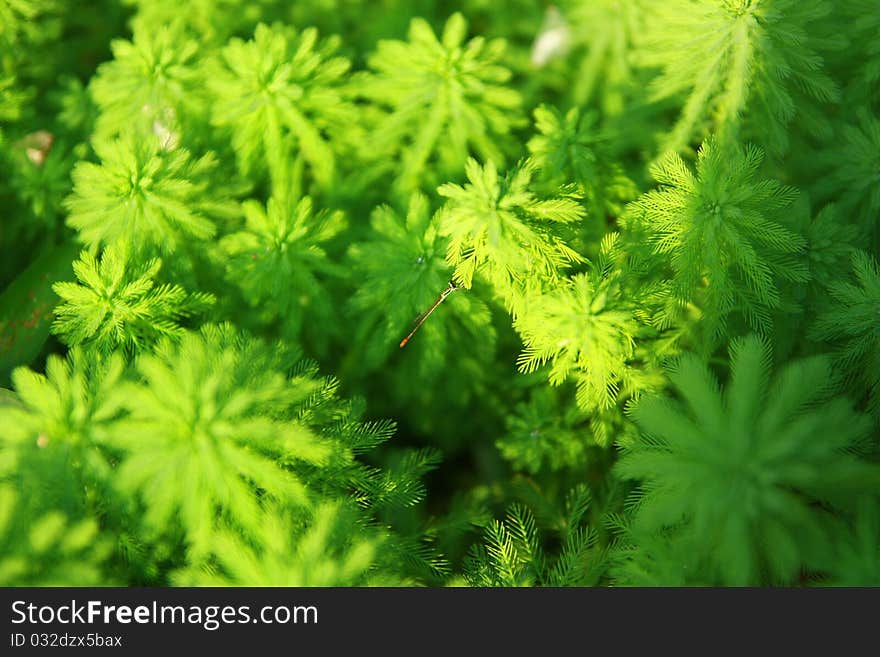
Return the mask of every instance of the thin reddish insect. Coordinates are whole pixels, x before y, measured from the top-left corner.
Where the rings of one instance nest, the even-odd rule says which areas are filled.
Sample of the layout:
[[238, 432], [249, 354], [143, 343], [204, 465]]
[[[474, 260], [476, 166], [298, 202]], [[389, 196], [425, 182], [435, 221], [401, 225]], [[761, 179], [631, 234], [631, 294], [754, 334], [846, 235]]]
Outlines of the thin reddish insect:
[[409, 341], [425, 321], [449, 295], [460, 288], [454, 281], [450, 281], [448, 287], [440, 294], [431, 307], [416, 318], [413, 329], [410, 332], [399, 344], [399, 348], [403, 348]]

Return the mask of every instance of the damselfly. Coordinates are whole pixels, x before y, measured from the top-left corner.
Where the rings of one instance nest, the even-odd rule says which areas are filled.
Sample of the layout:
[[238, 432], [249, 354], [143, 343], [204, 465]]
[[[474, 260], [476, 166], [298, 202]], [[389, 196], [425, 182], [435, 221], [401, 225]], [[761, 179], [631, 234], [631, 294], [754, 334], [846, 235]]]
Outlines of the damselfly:
[[447, 288], [443, 290], [439, 296], [429, 308], [415, 319], [414, 326], [408, 335], [400, 342], [399, 347], [403, 348], [425, 321], [448, 296], [462, 287], [451, 280]]

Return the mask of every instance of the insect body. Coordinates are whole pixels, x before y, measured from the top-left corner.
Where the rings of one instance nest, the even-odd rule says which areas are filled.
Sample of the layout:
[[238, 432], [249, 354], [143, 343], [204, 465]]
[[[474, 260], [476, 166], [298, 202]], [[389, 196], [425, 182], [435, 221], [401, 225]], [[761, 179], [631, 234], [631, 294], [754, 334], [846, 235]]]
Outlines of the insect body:
[[456, 290], [462, 287], [451, 280], [447, 288], [443, 290], [439, 296], [431, 306], [427, 310], [417, 317], [414, 322], [414, 326], [408, 335], [400, 342], [399, 347], [403, 348], [408, 342], [424, 322], [445, 299]]

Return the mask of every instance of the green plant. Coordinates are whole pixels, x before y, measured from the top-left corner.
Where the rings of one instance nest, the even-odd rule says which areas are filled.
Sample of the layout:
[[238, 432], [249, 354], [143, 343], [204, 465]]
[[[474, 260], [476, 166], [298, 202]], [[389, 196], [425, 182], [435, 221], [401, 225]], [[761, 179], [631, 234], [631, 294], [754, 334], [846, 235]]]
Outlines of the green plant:
[[505, 177], [501, 177], [493, 160], [483, 166], [471, 158], [465, 166], [469, 182], [465, 186], [449, 183], [438, 188], [438, 193], [447, 198], [440, 220], [440, 233], [448, 239], [447, 260], [454, 268], [453, 278], [466, 288], [470, 288], [478, 271], [484, 274], [510, 308], [517, 309], [525, 294], [539, 288], [548, 281], [557, 282], [563, 268], [582, 259], [554, 232], [554, 224], [572, 223], [582, 218], [584, 213], [575, 193], [571, 192], [554, 198], [540, 199], [528, 188], [534, 173], [534, 165], [525, 161]]
[[310, 28], [298, 34], [295, 30], [257, 25], [252, 40], [232, 39], [210, 63], [209, 69], [213, 124], [230, 130], [239, 166], [246, 175], [267, 168], [275, 176], [283, 175], [284, 160], [295, 156], [308, 165], [316, 183], [325, 189], [333, 184], [335, 172], [335, 149], [324, 133], [339, 134], [337, 128], [347, 122], [353, 109], [345, 100], [341, 87], [350, 64], [346, 59], [335, 55], [339, 39], [318, 40], [317, 30]]
[[671, 369], [670, 378], [681, 402], [651, 397], [640, 400], [631, 413], [644, 434], [642, 440], [630, 447], [618, 466], [622, 475], [643, 480], [644, 494], [638, 499], [635, 520], [638, 529], [665, 530], [673, 549], [682, 551], [689, 565], [709, 581], [729, 585], [744, 585], [757, 580], [782, 583], [792, 582], [802, 567], [815, 567], [829, 546], [829, 506], [851, 503], [860, 490], [876, 490], [880, 484], [880, 470], [846, 452], [866, 437], [871, 424], [842, 398], [827, 399], [831, 363], [821, 356], [793, 362], [775, 377], [770, 378], [770, 349], [758, 337], [748, 337], [731, 345], [731, 378], [723, 392], [707, 366], [694, 357], [684, 357]]
[[707, 141], [699, 150], [695, 175], [678, 155], [670, 153], [651, 168], [652, 175], [662, 186], [641, 196], [627, 208], [633, 222], [640, 224], [654, 255], [664, 257], [672, 271], [672, 294], [680, 308], [692, 303], [701, 309], [706, 330], [714, 339], [723, 328], [729, 314], [737, 311], [753, 329], [768, 331], [771, 311], [781, 303], [778, 280], [805, 282], [809, 274], [796, 256], [804, 247], [804, 238], [780, 223], [781, 212], [790, 205], [797, 191], [771, 180], [756, 180], [763, 154], [756, 148], [724, 148]]
[[880, 186], [878, 0], [728, 0], [497, 2], [486, 0], [193, 0], [98, 0], [92, 12], [55, 0], [0, 1], [0, 585], [396, 586], [869, 585], [878, 583], [880, 524]]
[[69, 225], [79, 232], [80, 238], [90, 245], [108, 244], [123, 239], [133, 240], [138, 246], [169, 252], [188, 239], [205, 240], [216, 235], [216, 226], [211, 216], [221, 205], [207, 194], [215, 162], [210, 153], [197, 159], [184, 149], [165, 150], [154, 140], [138, 137], [128, 136], [119, 140], [99, 141], [93, 146], [101, 161], [100, 165], [85, 161], [78, 162], [73, 172], [73, 194], [65, 200]]
[[407, 41], [385, 40], [378, 42], [376, 51], [368, 60], [371, 74], [363, 79], [360, 92], [379, 108], [387, 108], [372, 128], [377, 138], [374, 152], [382, 156], [381, 170], [399, 158], [399, 170], [394, 172], [397, 190], [407, 194], [424, 186], [423, 179], [435, 185], [447, 178], [459, 174], [471, 148], [486, 160], [502, 161], [503, 153], [496, 139], [508, 134], [518, 121], [516, 111], [520, 104], [519, 93], [504, 84], [510, 77], [510, 72], [500, 63], [505, 47], [503, 40], [488, 41], [479, 36], [466, 42], [467, 22], [461, 14], [455, 13], [447, 20], [439, 40], [429, 24], [421, 18], [413, 19], [409, 28]]
[[775, 152], [787, 146], [789, 124], [798, 112], [807, 125], [815, 130], [827, 125], [811, 101], [830, 102], [838, 99], [838, 87], [822, 69], [821, 48], [833, 48], [818, 30], [810, 29], [832, 12], [832, 4], [819, 0], [801, 1], [785, 0], [684, 0], [651, 5], [641, 60], [645, 66], [660, 67], [663, 73], [653, 82], [654, 99], [686, 97], [680, 116], [669, 136], [663, 142], [662, 149], [679, 150], [706, 130], [727, 137], [757, 139]]
[[107, 248], [101, 255], [100, 263], [85, 250], [72, 266], [79, 283], [65, 282], [56, 283], [52, 288], [63, 302], [56, 307], [53, 331], [69, 345], [89, 344], [98, 351], [108, 355], [118, 348], [137, 351], [145, 349], [161, 337], [179, 334], [182, 330], [178, 320], [205, 309], [215, 301], [211, 295], [203, 293], [190, 295], [179, 285], [162, 284], [157, 286], [154, 280], [161, 267], [161, 258], [152, 258], [132, 272], [124, 246], [116, 245]]

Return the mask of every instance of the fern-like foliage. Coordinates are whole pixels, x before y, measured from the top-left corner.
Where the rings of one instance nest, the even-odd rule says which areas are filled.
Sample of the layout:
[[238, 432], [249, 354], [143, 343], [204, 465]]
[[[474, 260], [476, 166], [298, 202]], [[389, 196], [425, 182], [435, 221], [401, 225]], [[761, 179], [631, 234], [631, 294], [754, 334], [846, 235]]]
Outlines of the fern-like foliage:
[[[361, 517], [362, 522], [377, 522], [387, 529], [393, 529], [393, 536], [385, 535], [389, 540], [383, 542], [382, 557], [376, 560], [387, 567], [387, 572], [407, 572], [423, 581], [446, 572], [446, 561], [424, 537], [417, 534], [408, 517], [408, 512], [421, 503], [427, 492], [422, 478], [440, 463], [440, 451], [433, 448], [394, 450], [385, 457], [382, 468], [367, 464], [356, 457], [366, 454], [389, 439], [395, 432], [395, 424], [387, 421], [364, 421], [364, 405], [362, 400], [343, 400], [338, 397], [338, 382], [330, 377], [317, 382], [315, 367], [305, 364], [296, 369], [293, 381], [317, 384], [313, 392], [305, 399], [295, 404], [285, 416], [291, 421], [309, 428], [328, 446], [329, 459], [318, 467], [297, 468], [307, 480], [310, 489], [321, 493], [323, 499], [353, 498], [369, 516]], [[344, 517], [350, 516], [343, 510]]]
[[771, 354], [767, 343], [753, 335], [732, 343], [730, 380], [723, 391], [704, 361], [691, 355], [681, 358], [668, 373], [679, 399], [648, 396], [637, 402], [631, 414], [643, 432], [643, 439], [630, 447], [616, 469], [620, 475], [642, 481], [643, 491], [635, 510], [636, 535], [665, 533], [672, 549], [666, 554], [698, 572], [707, 582], [721, 584], [792, 583], [803, 568], [816, 568], [827, 555], [833, 523], [827, 509], [871, 491], [876, 492], [880, 483], [880, 470], [847, 451], [871, 429], [868, 418], [855, 412], [845, 398], [828, 398], [830, 363], [824, 356], [795, 361], [771, 378]]
[[[411, 197], [405, 217], [401, 217], [391, 206], [381, 206], [372, 213], [370, 238], [351, 246], [349, 255], [360, 278], [360, 285], [350, 301], [350, 307], [363, 327], [356, 337], [366, 343], [366, 362], [360, 365], [372, 368], [384, 361], [393, 351], [413, 320], [431, 304], [448, 284], [452, 274], [451, 268], [445, 259], [446, 251], [444, 242], [438, 233], [437, 215], [431, 213], [428, 198], [417, 192]], [[420, 334], [410, 347], [420, 350], [419, 366], [420, 378], [432, 376], [447, 358], [450, 351], [465, 341], [478, 339], [488, 345], [492, 344], [494, 331], [490, 323], [489, 309], [479, 298], [469, 294], [454, 294], [444, 302], [443, 310], [432, 316], [431, 321], [420, 328]]]
[[869, 408], [875, 415], [880, 416], [880, 316], [880, 266], [874, 258], [862, 251], [857, 251], [852, 258], [853, 279], [836, 280], [830, 283], [828, 291], [833, 303], [822, 312], [812, 327], [811, 332], [815, 339], [829, 341], [833, 346], [836, 362], [848, 384], [854, 397], [867, 400]]
[[544, 386], [534, 388], [527, 401], [516, 404], [514, 411], [506, 420], [506, 433], [496, 441], [496, 446], [504, 457], [514, 468], [536, 474], [543, 470], [556, 471], [584, 463], [587, 457], [588, 438], [584, 414], [570, 402], [570, 396]]
[[335, 176], [336, 157], [331, 137], [344, 125], [348, 131], [355, 108], [345, 100], [341, 87], [350, 64], [347, 59], [335, 55], [339, 42], [337, 38], [318, 39], [317, 29], [310, 28], [297, 32], [291, 28], [259, 24], [251, 40], [231, 39], [207, 70], [212, 106], [212, 124], [229, 129], [239, 166], [246, 175], [264, 173], [266, 165], [276, 178], [283, 174], [286, 159], [298, 157], [308, 165], [315, 181], [324, 189], [329, 188]]
[[807, 199], [800, 199], [791, 209], [795, 230], [806, 238], [804, 263], [808, 269], [809, 280], [806, 285], [799, 283], [785, 285], [780, 288], [783, 302], [773, 315], [774, 331], [774, 348], [779, 357], [785, 357], [798, 341], [808, 337], [811, 326], [817, 316], [825, 310], [829, 302], [828, 287], [840, 279], [841, 273], [849, 270], [852, 256], [855, 252], [860, 234], [856, 226], [847, 221], [835, 205], [827, 205], [812, 216]]
[[74, 508], [84, 485], [105, 481], [112, 471], [106, 445], [122, 414], [124, 401], [119, 391], [125, 364], [117, 354], [101, 361], [79, 348], [73, 348], [66, 358], [50, 355], [43, 375], [24, 367], [17, 368], [11, 375], [19, 403], [0, 406], [0, 433], [3, 437], [0, 476], [19, 476], [29, 473], [29, 463], [37, 466], [41, 463], [58, 478], [54, 481], [31, 477], [22, 486], [33, 498], [44, 500], [46, 496], [62, 498], [73, 492], [64, 502]]
[[851, 223], [844, 220], [841, 212], [836, 205], [828, 205], [818, 212], [804, 231], [807, 242], [808, 263], [811, 287], [816, 288], [820, 287], [827, 288], [840, 276], [840, 272], [849, 268], [859, 234], [858, 228]]
[[604, 231], [606, 217], [616, 217], [621, 213], [624, 203], [633, 200], [637, 194], [635, 183], [628, 177], [620, 164], [615, 162], [609, 148], [610, 136], [601, 132], [597, 125], [597, 117], [590, 113], [582, 114], [579, 108], [573, 108], [564, 115], [552, 107], [541, 106], [534, 111], [535, 125], [538, 132], [528, 143], [530, 153], [543, 178], [552, 186], [558, 187], [564, 183], [574, 181], [579, 187], [592, 224]]
[[57, 234], [64, 214], [63, 201], [70, 190], [70, 176], [74, 163], [84, 150], [81, 146], [71, 148], [65, 143], [57, 141], [51, 133], [42, 130], [28, 134], [15, 142], [5, 155], [3, 166], [7, 167], [9, 184], [17, 191], [18, 200], [25, 213], [30, 215], [29, 220], [16, 231], [13, 225], [1, 240], [12, 243], [19, 239], [31, 240], [40, 235]]
[[634, 525], [630, 518], [617, 514], [610, 514], [605, 520], [605, 524], [613, 533], [615, 537], [608, 554], [608, 572], [611, 582], [617, 586], [650, 587], [707, 587], [714, 583], [695, 564], [690, 555], [682, 552], [682, 546], [670, 537], [670, 532], [657, 532]]
[[663, 257], [672, 271], [672, 293], [680, 308], [692, 303], [701, 309], [706, 336], [719, 336], [730, 313], [742, 315], [753, 329], [767, 332], [770, 324], [770, 311], [781, 304], [779, 280], [806, 282], [808, 270], [797, 256], [805, 247], [805, 239], [782, 223], [782, 211], [792, 203], [797, 191], [775, 181], [758, 178], [763, 156], [758, 148], [723, 147], [709, 140], [700, 149], [695, 172], [691, 171], [678, 155], [669, 153], [651, 168], [652, 175], [662, 187], [645, 193], [628, 207], [628, 216], [642, 228], [653, 253]]
[[257, 309], [266, 308], [260, 313], [263, 321], [272, 322], [280, 319], [287, 335], [293, 338], [297, 337], [306, 317], [311, 315], [314, 321], [325, 324], [330, 316], [330, 302], [321, 278], [341, 272], [327, 259], [324, 245], [345, 228], [345, 219], [340, 211], [314, 211], [311, 197], [295, 200], [288, 194], [276, 194], [264, 205], [252, 200], [244, 202], [245, 225], [242, 230], [223, 237], [219, 243], [226, 265], [228, 278], [240, 287], [250, 305]]
[[155, 279], [161, 267], [161, 261], [158, 257], [139, 264], [132, 263], [126, 249], [120, 244], [114, 244], [104, 250], [99, 261], [86, 250], [72, 266], [78, 282], [61, 282], [53, 285], [53, 289], [63, 302], [56, 307], [52, 330], [71, 346], [87, 343], [103, 354], [109, 354], [119, 347], [130, 352], [140, 351], [166, 336], [179, 335], [183, 330], [179, 322], [190, 315], [203, 311], [214, 303], [214, 296], [202, 293], [189, 294], [179, 285], [157, 284]]
[[495, 286], [497, 293], [514, 312], [521, 304], [525, 293], [539, 290], [542, 284], [558, 281], [564, 268], [583, 259], [554, 231], [554, 225], [575, 223], [585, 215], [577, 195], [573, 190], [563, 191], [561, 195], [545, 199], [539, 198], [529, 187], [535, 172], [535, 164], [526, 160], [502, 178], [492, 160], [481, 166], [475, 159], [469, 159], [465, 169], [470, 182], [462, 186], [450, 183], [438, 187], [438, 193], [448, 199], [440, 214], [440, 234], [448, 237], [447, 262], [455, 268], [453, 278], [467, 289], [471, 287], [474, 276], [478, 271]]
[[0, 117], [5, 121], [17, 121], [28, 112], [28, 104], [33, 98], [34, 90], [29, 83], [35, 72], [43, 63], [41, 58], [29, 56], [45, 45], [46, 41], [57, 34], [57, 14], [59, 8], [55, 0], [4, 0], [0, 5]]
[[216, 189], [211, 178], [217, 163], [210, 153], [196, 159], [183, 148], [165, 152], [154, 140], [145, 141], [140, 138], [128, 137], [120, 140], [95, 142], [94, 147], [101, 161], [100, 165], [80, 160], [73, 170], [73, 194], [64, 201], [69, 213], [67, 224], [79, 231], [81, 240], [93, 246], [127, 240], [140, 246], [171, 252], [188, 240], [206, 240], [216, 233], [215, 219], [233, 214], [235, 209], [224, 196], [222, 189]]
[[105, 538], [99, 536], [98, 524], [94, 519], [72, 520], [59, 511], [44, 511], [30, 516], [29, 504], [9, 484], [2, 484], [0, 488], [0, 585], [5, 587], [20, 586], [98, 586], [107, 584], [101, 568], [111, 546]]
[[418, 18], [411, 21], [407, 41], [382, 40], [368, 60], [371, 73], [359, 84], [360, 93], [377, 105], [390, 111], [371, 129], [375, 137], [370, 139], [370, 150], [397, 164], [392, 171], [397, 192], [406, 199], [413, 190], [432, 188], [442, 180], [460, 177], [463, 163], [472, 151], [482, 159], [503, 163], [504, 155], [503, 139], [519, 121], [520, 94], [505, 85], [511, 74], [501, 63], [505, 47], [504, 40], [486, 41], [482, 36], [466, 41], [467, 23], [461, 14], [456, 13], [449, 18], [439, 38], [425, 19]]
[[874, 114], [862, 109], [858, 114], [856, 123], [842, 125], [840, 142], [824, 154], [823, 159], [827, 172], [817, 184], [817, 188], [830, 198], [839, 199], [837, 203], [843, 212], [847, 213], [853, 223], [867, 227], [867, 234], [877, 242], [880, 237], [879, 221], [880, 215], [880, 180], [877, 173], [880, 168], [880, 122]]
[[385, 468], [360, 468], [356, 475], [355, 483], [359, 490], [359, 501], [378, 509], [409, 507], [422, 501], [426, 493], [423, 479], [424, 475], [435, 469], [442, 459], [440, 454], [436, 449], [426, 448], [419, 450], [410, 450], [398, 454], [396, 458], [392, 457]]
[[381, 550], [388, 543], [378, 531], [361, 526], [356, 533], [350, 530], [363, 522], [358, 514], [341, 504], [327, 502], [316, 508], [307, 525], [276, 508], [265, 514], [257, 541], [253, 544], [243, 541], [234, 531], [224, 531], [219, 534], [213, 547], [215, 565], [209, 569], [189, 569], [175, 574], [174, 580], [177, 585], [221, 586], [280, 586], [301, 587], [403, 585], [404, 581], [394, 577], [390, 568], [381, 573], [375, 573]]
[[195, 114], [198, 95], [193, 93], [198, 74], [195, 64], [198, 47], [195, 41], [185, 38], [179, 31], [168, 26], [155, 30], [144, 24], [137, 24], [131, 40], [114, 40], [111, 45], [114, 58], [100, 66], [89, 87], [92, 96], [100, 111], [95, 129], [95, 139], [100, 141], [109, 140], [134, 131], [146, 138], [152, 138], [165, 148], [175, 146], [173, 135], [181, 130], [181, 115]]
[[[115, 538], [119, 558], [136, 560], [146, 581], [208, 582], [206, 568], [229, 584], [269, 581], [274, 571], [253, 572], [234, 568], [221, 557], [249, 552], [252, 564], [287, 558], [290, 576], [322, 584], [403, 583], [404, 571], [423, 578], [426, 572], [444, 573], [444, 559], [410, 527], [397, 528], [396, 512], [418, 504], [427, 492], [421, 478], [439, 462], [438, 450], [402, 450], [378, 468], [356, 458], [390, 438], [395, 428], [391, 422], [363, 422], [363, 403], [340, 401], [335, 380], [317, 378], [314, 366], [299, 362], [297, 355], [246, 337], [227, 325], [207, 325], [198, 333], [184, 333], [177, 342], [165, 338], [127, 369], [118, 352], [106, 357], [74, 347], [66, 360], [50, 356], [44, 376], [19, 367], [13, 377], [15, 392], [0, 396], [0, 485], [13, 484], [29, 502], [18, 506], [8, 553], [8, 578], [21, 577], [20, 583], [38, 582], [66, 542], [66, 531], [85, 533], [96, 553], [76, 552], [74, 538], [68, 558], [82, 559], [84, 573], [94, 565], [113, 570], [103, 562], [110, 534]], [[49, 512], [55, 543], [35, 544], [21, 527]], [[345, 536], [354, 524], [370, 532], [370, 539], [352, 542]], [[75, 570], [60, 571], [58, 583], [82, 581]], [[97, 537], [92, 517], [100, 517], [103, 534]], [[303, 562], [288, 562], [293, 550]], [[320, 563], [327, 573], [310, 572]], [[216, 546], [228, 546], [230, 551], [219, 554]], [[0, 516], [0, 543], [5, 530]]]
[[257, 22], [263, 19], [267, 13], [272, 11], [273, 0], [252, 3], [243, 11], [237, 0], [192, 0], [184, 4], [171, 0], [122, 0], [122, 4], [134, 8], [136, 13], [132, 19], [135, 32], [155, 25], [166, 26], [172, 25], [188, 36], [197, 37], [200, 43], [212, 46], [222, 45], [232, 36], [252, 32]]
[[126, 386], [126, 406], [129, 413], [122, 428], [110, 437], [111, 444], [125, 454], [117, 481], [124, 492], [139, 495], [146, 508], [144, 523], [160, 535], [179, 525], [194, 558], [208, 553], [217, 530], [217, 519], [221, 517], [251, 535], [257, 535], [262, 521], [261, 498], [277, 499], [287, 504], [308, 505], [306, 489], [300, 478], [282, 465], [286, 461], [303, 461], [316, 465], [328, 461], [329, 447], [303, 425], [275, 419], [284, 408], [313, 392], [315, 386], [306, 380], [291, 386], [259, 344], [238, 337], [227, 327], [207, 327], [200, 332], [183, 335], [177, 344], [166, 340], [152, 355], [142, 355], [137, 364], [143, 382]]
[[878, 580], [880, 428], [880, 0], [254, 0], [0, 0], [0, 584], [385, 586], [500, 585], [864, 585]]
[[827, 564], [828, 579], [827, 583], [837, 586], [854, 587], [880, 587], [880, 502], [869, 497], [861, 501], [848, 535], [840, 532], [847, 537], [837, 543], [837, 549]]
[[495, 520], [485, 530], [486, 547], [474, 553], [469, 570], [471, 584], [479, 586], [500, 586], [513, 587], [534, 586], [537, 582], [538, 575], [544, 570], [544, 565], [534, 518], [529, 510], [519, 505], [511, 507], [504, 522]]
[[640, 330], [632, 306], [621, 293], [619, 278], [613, 274], [609, 262], [599, 262], [591, 265], [587, 273], [578, 274], [555, 290], [527, 299], [528, 311], [517, 318], [513, 326], [521, 334], [525, 347], [519, 359], [520, 371], [531, 372], [550, 362], [549, 381], [557, 386], [573, 376], [578, 384], [577, 403], [586, 410], [608, 409], [615, 404], [623, 379], [627, 378], [627, 361], [635, 355], [635, 337]]
[[53, 95], [53, 99], [58, 108], [57, 123], [60, 129], [72, 135], [90, 135], [94, 133], [94, 128], [99, 111], [88, 88], [77, 78], [70, 76], [64, 76], [59, 81], [59, 87]]
[[850, 83], [846, 99], [865, 106], [880, 100], [880, 3], [876, 0], [852, 0], [847, 6], [847, 12], [841, 17], [844, 22], [840, 25], [852, 30], [849, 49], [846, 54], [850, 56], [845, 62]]
[[797, 114], [800, 123], [815, 131], [824, 126], [820, 112], [815, 110], [815, 102], [833, 102], [840, 96], [836, 85], [823, 70], [823, 59], [817, 51], [827, 46], [812, 27], [829, 16], [834, 6], [823, 0], [675, 0], [670, 2], [652, 3], [646, 20], [647, 30], [640, 58], [643, 65], [660, 68], [662, 72], [653, 85], [654, 99], [686, 98], [679, 119], [661, 144], [661, 151], [682, 149], [712, 133], [755, 140], [775, 152], [782, 151], [787, 145], [789, 124]]
[[485, 544], [475, 548], [469, 556], [465, 568], [466, 578], [471, 585], [484, 587], [563, 586], [587, 586], [596, 584], [604, 569], [604, 555], [596, 547], [597, 534], [586, 524], [586, 515], [592, 499], [588, 488], [579, 485], [567, 495], [563, 522], [558, 528], [561, 541], [561, 550], [557, 555], [547, 556], [543, 550], [534, 517], [529, 509], [519, 504], [512, 505], [504, 521], [493, 520], [485, 529]]
[[563, 0], [560, 4], [561, 11], [569, 26], [568, 30], [571, 47], [580, 59], [571, 92], [573, 101], [579, 106], [586, 106], [594, 100], [606, 115], [619, 114], [624, 110], [629, 88], [636, 80], [632, 59], [635, 39], [644, 31], [643, 21], [645, 14], [642, 0]]
[[[15, 76], [10, 72], [0, 72], [0, 118], [5, 122], [15, 121], [20, 118], [23, 106], [27, 100], [27, 96], [25, 92], [17, 87]], [[0, 129], [0, 140], [3, 136], [3, 132]]]

